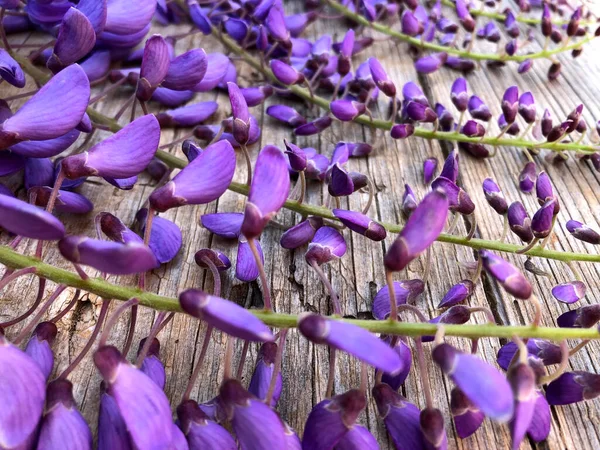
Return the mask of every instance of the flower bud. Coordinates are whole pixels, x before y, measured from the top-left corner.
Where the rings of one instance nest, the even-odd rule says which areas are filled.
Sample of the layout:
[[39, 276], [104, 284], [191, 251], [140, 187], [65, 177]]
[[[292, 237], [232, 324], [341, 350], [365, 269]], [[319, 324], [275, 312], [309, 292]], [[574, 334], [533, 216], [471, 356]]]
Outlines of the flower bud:
[[470, 436], [478, 430], [485, 418], [484, 413], [479, 410], [459, 388], [454, 387], [451, 392], [450, 407], [457, 433], [460, 438], [464, 439]]
[[529, 282], [519, 270], [509, 263], [488, 250], [480, 250], [479, 255], [483, 262], [483, 268], [498, 281], [508, 293], [519, 299], [526, 300], [530, 298], [532, 293], [532, 288]]
[[591, 244], [597, 245], [600, 244], [600, 234], [588, 226], [580, 222], [573, 220], [569, 220], [566, 224], [566, 228], [571, 234], [575, 238]]

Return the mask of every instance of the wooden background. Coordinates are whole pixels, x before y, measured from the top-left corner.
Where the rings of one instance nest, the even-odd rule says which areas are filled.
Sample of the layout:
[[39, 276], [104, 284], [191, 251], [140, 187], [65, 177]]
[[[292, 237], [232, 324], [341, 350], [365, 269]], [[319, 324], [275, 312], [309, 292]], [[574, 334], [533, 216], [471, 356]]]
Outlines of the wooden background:
[[[283, 145], [284, 137], [303, 147], [314, 147], [329, 157], [337, 140], [376, 142], [375, 152], [367, 158], [350, 160], [348, 168], [370, 175], [378, 191], [369, 215], [381, 221], [401, 223], [400, 205], [405, 182], [411, 185], [420, 199], [427, 189], [422, 180], [422, 160], [436, 156], [441, 164], [450, 147], [414, 138], [397, 142], [354, 124], [337, 124], [318, 136], [298, 138], [264, 113], [273, 100], [252, 109], [263, 128], [260, 142], [250, 148], [253, 160], [265, 144]], [[516, 83], [521, 91], [532, 90], [538, 106], [538, 118], [547, 106], [556, 120], [563, 118], [581, 102], [585, 107], [583, 115], [591, 129], [600, 117], [600, 44], [587, 45], [582, 56], [574, 61], [568, 54], [557, 58], [563, 63], [563, 75], [555, 82], [546, 81], [547, 61], [536, 61], [532, 71], [520, 77], [515, 65], [495, 70], [482, 69], [468, 75], [469, 92], [481, 96], [497, 118], [504, 89]], [[175, 260], [152, 273], [147, 284], [148, 290], [171, 296], [190, 286], [212, 291], [212, 278], [194, 263], [194, 253], [205, 246], [223, 251], [235, 263], [236, 243], [213, 236], [197, 223], [203, 213], [243, 211], [245, 198], [229, 191], [221, 199], [209, 205], [174, 209], [163, 215], [182, 227], [184, 246]], [[289, 252], [278, 245], [282, 230], [269, 226], [261, 238], [276, 311], [297, 314], [307, 310], [330, 314], [328, 297], [314, 272], [304, 261], [304, 248]], [[576, 219], [593, 226], [600, 225], [598, 174], [588, 162], [578, 162], [571, 154], [567, 163], [554, 165], [545, 161], [543, 154], [535, 159], [539, 169], [548, 171], [562, 206], [549, 248], [571, 251], [597, 253], [596, 249], [569, 236], [564, 227], [568, 219]], [[328, 349], [310, 344], [294, 330], [288, 334], [283, 367], [284, 386], [278, 409], [283, 418], [300, 433], [311, 408], [323, 399], [327, 381]], [[324, 267], [349, 317], [369, 318], [374, 294], [384, 285], [383, 254], [395, 235], [378, 244], [345, 230], [349, 250], [345, 257]], [[538, 206], [534, 196], [520, 193], [517, 178], [526, 159], [519, 149], [504, 147], [492, 158], [479, 161], [461, 152], [460, 182], [477, 204], [478, 237], [499, 239], [503, 220], [486, 204], [481, 187], [484, 177], [494, 177], [510, 202], [520, 199], [532, 215]], [[181, 400], [206, 328], [196, 320], [180, 314], [160, 333], [161, 355], [167, 370], [166, 392], [174, 408]], [[422, 377], [430, 378], [436, 406], [445, 414], [450, 448], [510, 448], [508, 427], [487, 421], [473, 437], [463, 440], [457, 439], [449, 412], [449, 395], [452, 385], [428, 357], [426, 375], [413, 370], [401, 391], [411, 401], [423, 408]], [[96, 205], [93, 213], [79, 217], [60, 215], [70, 233], [93, 235], [93, 215], [106, 210], [131, 223], [153, 189], [153, 182], [144, 174], [131, 192], [120, 191], [102, 181], [90, 180], [79, 189]], [[536, 446], [525, 441], [520, 448], [600, 449], [599, 414], [600, 400], [552, 409], [552, 430], [548, 440]], [[370, 56], [377, 56], [398, 86], [413, 79], [421, 84], [432, 103], [440, 100], [450, 109], [449, 92], [456, 73], [445, 69], [429, 76], [418, 76], [405, 46], [385, 38], [355, 58], [355, 67]], [[536, 265], [551, 275], [547, 278], [526, 273], [543, 304], [543, 325], [555, 326], [556, 316], [570, 309], [596, 302], [600, 276], [600, 265], [576, 264], [589, 288], [587, 297], [573, 307], [558, 303], [549, 292], [554, 285], [574, 278], [562, 262], [537, 260]], [[475, 260], [472, 249], [438, 243], [433, 246], [432, 277], [417, 304], [428, 317], [437, 315], [436, 305], [450, 286], [469, 275], [459, 264]], [[87, 294], [61, 322], [56, 345], [56, 375], [75, 357], [90, 335], [99, 312], [99, 298]], [[525, 324], [532, 316], [533, 308], [509, 296], [484, 274], [468, 304], [491, 307], [500, 324]], [[88, 356], [71, 376], [76, 400], [92, 428], [96, 427], [100, 378]], [[224, 337], [215, 333], [193, 396], [202, 403], [216, 396], [223, 369]], [[0, 320], [12, 318], [25, 310], [34, 297], [38, 286], [27, 276], [1, 293]], [[247, 284], [234, 280], [233, 269], [223, 275], [223, 296], [249, 308], [262, 306], [261, 290], [256, 282]], [[335, 380], [335, 393], [359, 386], [360, 365], [351, 357], [339, 354]], [[570, 360], [570, 369], [600, 373], [599, 343], [592, 343]], [[382, 449], [393, 448], [378, 417], [372, 400], [358, 420], [375, 434]], [[308, 39], [328, 32], [340, 38], [347, 27], [342, 20], [320, 20], [307, 29]], [[192, 47], [203, 47], [207, 52], [223, 50], [213, 37], [197, 35], [176, 43], [177, 55]], [[120, 92], [94, 104], [103, 114], [114, 115], [130, 92]], [[227, 97], [221, 93], [198, 94], [195, 101], [216, 99], [221, 107], [211, 123], [218, 123], [231, 112]], [[133, 354], [140, 339], [148, 333], [156, 313], [142, 307], [135, 335]], [[492, 362], [501, 343], [495, 338], [480, 341], [480, 355]], [[307, 201], [319, 205], [327, 199], [325, 187], [310, 182]], [[342, 201], [344, 208], [358, 210], [367, 202], [367, 193], [357, 193]], [[125, 315], [113, 330], [111, 342], [123, 345], [129, 318]], [[261, 78], [238, 63], [239, 85], [248, 86]], [[241, 381], [247, 384], [253, 369], [258, 347], [252, 344]], [[69, 268], [52, 245], [45, 248], [44, 260], [57, 266]], [[395, 279], [419, 278], [424, 268], [422, 258]], [[300, 216], [283, 210], [275, 219], [288, 227], [298, 222]], [[72, 298], [73, 292], [68, 288], [48, 313], [53, 315]], [[10, 36], [10, 42], [46, 42], [47, 36]], [[161, 144], [185, 135], [187, 130], [164, 130]], [[236, 181], [245, 181], [245, 166], [239, 154]], [[13, 96], [18, 91], [5, 83], [0, 86], [1, 97]], [[182, 27], [155, 28], [165, 35], [181, 33]], [[113, 282], [134, 285], [133, 277], [110, 277]], [[521, 268], [526, 257], [512, 255], [509, 260]], [[19, 250], [33, 254], [35, 244], [27, 241]], [[468, 349], [468, 341], [450, 338], [450, 342]], [[484, 324], [485, 317], [476, 313], [471, 321]], [[301, 7], [291, 3], [285, 6], [290, 14]], [[15, 188], [21, 184], [20, 176], [8, 180]], [[8, 330], [9, 337], [17, 335], [20, 325]], [[169, 151], [183, 158], [179, 145]], [[47, 283], [46, 298], [56, 285]], [[94, 143], [107, 135], [102, 132], [94, 137]], [[538, 41], [531, 44], [532, 50], [541, 48]], [[309, 117], [314, 113], [298, 105]], [[510, 235], [509, 242], [518, 243], [516, 236]], [[463, 223], [456, 232], [466, 233]], [[491, 134], [498, 129], [494, 121]]]

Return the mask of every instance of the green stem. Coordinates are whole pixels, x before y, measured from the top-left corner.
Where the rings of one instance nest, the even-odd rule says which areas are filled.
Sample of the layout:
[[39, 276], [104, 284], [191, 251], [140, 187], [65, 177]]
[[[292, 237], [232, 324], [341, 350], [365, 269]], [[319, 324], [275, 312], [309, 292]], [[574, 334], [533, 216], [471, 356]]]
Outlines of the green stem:
[[[83, 281], [77, 274], [58, 268], [34, 258], [22, 255], [5, 246], [0, 246], [0, 263], [12, 269], [34, 267], [37, 275], [57, 283], [64, 284], [106, 298], [111, 298], [124, 301], [133, 298], [139, 299], [139, 304], [158, 310], [180, 311], [178, 299], [142, 291], [134, 287], [116, 285], [99, 278], [90, 278]], [[595, 328], [584, 329], [517, 326], [478, 325], [444, 325], [445, 334], [449, 336], [458, 336], [468, 338], [497, 337], [509, 339], [516, 335], [522, 338], [535, 338], [559, 341], [566, 339], [600, 339], [600, 332]], [[434, 335], [437, 330], [436, 324], [365, 320], [343, 319], [343, 321], [376, 333], [410, 336]], [[298, 317], [294, 315], [274, 313], [261, 310], [251, 310], [251, 312], [268, 326], [280, 328], [293, 328], [297, 326]], [[334, 320], [339, 320], [339, 317], [330, 317]]]
[[500, 54], [494, 53], [477, 53], [452, 47], [436, 44], [432, 42], [426, 42], [395, 30], [387, 26], [374, 22], [368, 21], [365, 17], [351, 11], [341, 4], [334, 0], [324, 0], [322, 1], [346, 17], [362, 25], [401, 41], [406, 42], [416, 47], [427, 49], [477, 61], [509, 61], [522, 62], [529, 59], [535, 59], [546, 58], [560, 53], [578, 48], [594, 39], [596, 37], [593, 33], [578, 42], [565, 46], [557, 47], [551, 50], [545, 50], [535, 53], [509, 56], [507, 53]]

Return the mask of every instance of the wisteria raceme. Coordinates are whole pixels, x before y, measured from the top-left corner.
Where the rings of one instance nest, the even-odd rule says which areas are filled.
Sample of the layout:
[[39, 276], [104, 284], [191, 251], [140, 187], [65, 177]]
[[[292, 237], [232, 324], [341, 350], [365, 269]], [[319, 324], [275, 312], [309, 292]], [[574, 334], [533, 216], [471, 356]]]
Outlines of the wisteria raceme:
[[[559, 104], [541, 96], [556, 94], [556, 82], [564, 95], [576, 84], [564, 53], [578, 57], [598, 33], [590, 7], [525, 0], [500, 8], [493, 2], [441, 1], [307, 1], [296, 14], [281, 0], [249, 2], [122, 0], [94, 1], [0, 0], [0, 74], [6, 94], [0, 101], [0, 261], [5, 267], [0, 283], [4, 295], [0, 339], [0, 448], [91, 449], [96, 435], [98, 449], [308, 449], [449, 448], [478, 432], [487, 417], [506, 429], [515, 449], [527, 438], [552, 444], [550, 404], [592, 409], [600, 392], [600, 377], [579, 352], [593, 354], [600, 318], [600, 305], [593, 302], [596, 285], [579, 263], [599, 261], [593, 247], [600, 239], [584, 201], [593, 205], [586, 189], [580, 203], [575, 188], [594, 178], [574, 174], [569, 157], [600, 172], [596, 123], [589, 122], [591, 113], [567, 94]], [[453, 383], [447, 394], [433, 390], [427, 355]], [[81, 369], [88, 357], [103, 380], [82, 397], [81, 383], [95, 374]], [[546, 71], [553, 86], [539, 86], [540, 77], [527, 76], [508, 84], [509, 72]], [[76, 356], [60, 350], [73, 331], [86, 341]], [[576, 80], [594, 93], [586, 60], [579, 59]], [[24, 31], [48, 35], [39, 46], [12, 34]], [[412, 59], [422, 85], [406, 77], [403, 64]], [[483, 340], [499, 349], [496, 362], [479, 349]], [[497, 296], [495, 284], [527, 305]], [[390, 59], [383, 46], [392, 43], [400, 58]], [[365, 416], [372, 399], [379, 418]], [[460, 78], [448, 79], [449, 70], [461, 71]], [[480, 303], [482, 292], [494, 310]], [[488, 324], [474, 323], [483, 312]]]

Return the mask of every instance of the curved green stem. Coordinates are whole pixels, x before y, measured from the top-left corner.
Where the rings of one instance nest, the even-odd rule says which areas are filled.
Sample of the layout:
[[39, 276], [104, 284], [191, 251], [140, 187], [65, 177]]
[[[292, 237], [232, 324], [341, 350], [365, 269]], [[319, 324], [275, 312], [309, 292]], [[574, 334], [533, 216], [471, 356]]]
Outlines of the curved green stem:
[[[92, 293], [101, 297], [125, 301], [134, 298], [139, 299], [139, 304], [158, 310], [181, 311], [177, 299], [139, 290], [134, 287], [116, 285], [99, 278], [82, 279], [75, 273], [52, 266], [32, 257], [24, 256], [5, 246], [0, 246], [0, 263], [12, 269], [35, 267], [37, 275], [57, 283], [63, 284]], [[445, 335], [471, 338], [492, 337], [509, 339], [516, 335], [522, 338], [535, 338], [559, 341], [566, 339], [600, 339], [600, 332], [595, 328], [561, 328], [518, 326], [484, 325], [444, 325]], [[435, 335], [437, 328], [436, 324], [367, 320], [343, 319], [332, 315], [331, 320], [340, 320], [376, 333], [409, 336]], [[298, 316], [269, 312], [262, 310], [251, 310], [251, 312], [268, 326], [280, 328], [293, 328], [297, 326]]]
[[347, 18], [352, 20], [366, 27], [417, 47], [439, 52], [443, 52], [452, 55], [477, 61], [495, 61], [504, 62], [509, 61], [522, 62], [529, 59], [534, 59], [547, 58], [554, 55], [580, 47], [597, 37], [592, 33], [585, 38], [575, 43], [565, 46], [560, 46], [550, 50], [546, 49], [535, 53], [511, 56], [505, 53], [500, 54], [496, 53], [478, 53], [467, 50], [436, 44], [432, 42], [426, 42], [395, 30], [387, 26], [374, 22], [368, 21], [365, 17], [351, 11], [341, 4], [334, 0], [323, 0], [323, 2], [331, 7]]

